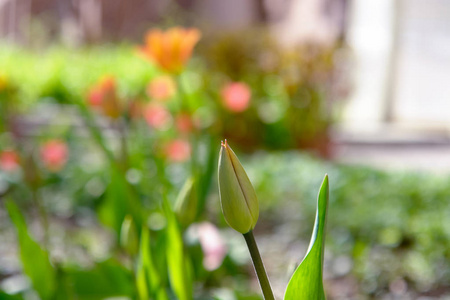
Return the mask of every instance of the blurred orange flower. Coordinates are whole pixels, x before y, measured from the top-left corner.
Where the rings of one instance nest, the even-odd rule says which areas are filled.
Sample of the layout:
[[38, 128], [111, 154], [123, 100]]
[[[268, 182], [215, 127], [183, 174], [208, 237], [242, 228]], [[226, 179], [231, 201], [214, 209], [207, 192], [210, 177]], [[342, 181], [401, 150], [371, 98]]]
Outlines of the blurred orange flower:
[[223, 88], [221, 93], [224, 106], [229, 110], [237, 113], [245, 111], [248, 107], [250, 103], [251, 91], [248, 85], [244, 83], [240, 82], [234, 82], [228, 84]]
[[46, 168], [53, 172], [60, 171], [65, 165], [67, 161], [69, 152], [67, 144], [61, 140], [55, 139], [47, 142], [41, 146], [40, 153], [40, 157]]
[[147, 87], [147, 95], [152, 99], [160, 101], [164, 101], [169, 99], [175, 95], [176, 91], [176, 84], [172, 77], [167, 75], [165, 76], [160, 76], [150, 81]]
[[140, 51], [143, 56], [159, 65], [163, 69], [172, 73], [180, 73], [191, 56], [194, 47], [201, 37], [201, 34], [199, 30], [194, 28], [187, 28], [175, 27], [164, 31], [157, 29], [149, 30], [146, 35], [144, 46], [140, 47]]
[[118, 118], [121, 112], [120, 107], [119, 100], [117, 96], [116, 86], [116, 82], [114, 77], [110, 76], [105, 76], [98, 81], [90, 90], [88, 96], [88, 103], [93, 107], [95, 107], [101, 110], [103, 114], [112, 118]]
[[146, 121], [149, 126], [162, 130], [167, 129], [171, 122], [171, 115], [169, 111], [163, 106], [158, 104], [154, 104], [152, 103], [148, 105], [147, 106], [143, 113]]
[[170, 142], [166, 145], [165, 150], [166, 157], [173, 162], [183, 162], [189, 159], [189, 158], [191, 154], [191, 147], [188, 141], [180, 139], [178, 139]]
[[11, 150], [5, 150], [1, 152], [0, 153], [0, 169], [1, 169], [7, 172], [11, 172], [17, 170], [19, 167], [20, 160], [19, 156], [15, 151]]

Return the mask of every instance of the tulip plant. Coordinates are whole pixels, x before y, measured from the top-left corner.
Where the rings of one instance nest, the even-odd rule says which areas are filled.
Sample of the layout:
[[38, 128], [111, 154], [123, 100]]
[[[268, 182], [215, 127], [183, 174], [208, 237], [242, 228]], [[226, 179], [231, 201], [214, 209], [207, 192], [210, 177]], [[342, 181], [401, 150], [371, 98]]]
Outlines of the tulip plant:
[[[228, 225], [243, 235], [248, 247], [264, 298], [268, 300], [275, 299], [266, 271], [253, 234], [259, 215], [259, 207], [256, 193], [245, 171], [234, 152], [225, 140], [221, 145], [218, 170], [218, 176], [220, 200], [223, 214]], [[325, 226], [329, 193], [328, 176], [325, 175], [318, 197], [318, 204], [314, 229], [309, 247], [305, 257], [291, 278], [287, 287], [284, 298], [286, 300], [322, 300], [326, 299], [322, 280], [324, 248]]]

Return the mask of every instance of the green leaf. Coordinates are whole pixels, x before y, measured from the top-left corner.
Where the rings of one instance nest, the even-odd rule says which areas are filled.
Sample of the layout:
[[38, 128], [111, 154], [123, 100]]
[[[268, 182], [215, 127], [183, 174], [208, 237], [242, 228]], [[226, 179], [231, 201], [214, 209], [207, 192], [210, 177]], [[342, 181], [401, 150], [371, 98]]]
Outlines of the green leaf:
[[3, 300], [23, 300], [23, 297], [19, 294], [15, 295], [11, 295], [4, 292], [0, 290], [0, 299]]
[[190, 262], [184, 251], [184, 246], [180, 229], [174, 213], [167, 199], [163, 198], [163, 207], [167, 220], [167, 225], [166, 230], [167, 234], [166, 245], [166, 252], [170, 283], [174, 292], [179, 300], [192, 300], [193, 298], [191, 270]]
[[137, 227], [140, 228], [142, 221], [142, 208], [139, 202], [139, 200], [133, 192], [121, 171], [112, 163], [109, 172], [111, 176], [111, 181], [107, 188], [105, 197], [99, 208], [99, 216], [101, 221], [106, 225], [114, 228], [117, 234], [119, 235], [124, 220], [126, 215], [131, 215]]
[[138, 245], [139, 241], [138, 234], [135, 224], [131, 215], [127, 215], [124, 220], [122, 224], [120, 235], [120, 243], [127, 253], [133, 257], [137, 254], [138, 250]]
[[163, 285], [162, 284], [161, 278], [156, 268], [152, 257], [150, 245], [150, 234], [148, 228], [144, 226], [142, 229], [141, 234], [140, 250], [138, 264], [136, 274], [136, 283], [139, 299], [146, 300], [150, 298], [160, 300], [167, 300], [168, 298], [167, 294]]
[[298, 267], [288, 283], [284, 298], [286, 300], [326, 300], [322, 278], [323, 268], [324, 246], [324, 240], [325, 236], [324, 232], [326, 223], [327, 210], [329, 195], [329, 190], [328, 175], [325, 176], [319, 192], [315, 223], [310, 244], [306, 256]]
[[68, 278], [73, 287], [73, 291], [76, 295], [76, 299], [93, 300], [104, 299], [110, 297], [114, 297], [125, 296], [130, 297], [134, 294], [132, 273], [115, 260], [113, 258], [99, 263], [98, 263], [91, 269], [86, 270], [70, 269], [66, 270]]
[[24, 272], [30, 279], [34, 288], [42, 299], [51, 299], [55, 292], [57, 286], [56, 279], [56, 272], [50, 262], [48, 253], [35, 241], [30, 237], [25, 220], [18, 207], [11, 201], [6, 201], [6, 207], [10, 217], [15, 226], [17, 232], [20, 249], [20, 256]]
[[197, 219], [204, 213], [207, 197], [209, 192], [216, 168], [217, 156], [216, 138], [212, 137], [209, 137], [209, 141], [206, 143], [208, 151], [208, 156], [205, 164], [200, 168], [205, 171], [202, 173], [198, 182], [197, 183], [197, 189], [199, 192], [199, 197], [197, 211]]
[[178, 195], [175, 205], [174, 211], [176, 214], [180, 224], [186, 227], [193, 223], [196, 217], [198, 207], [198, 203], [197, 182], [191, 177], [189, 177], [182, 188]]

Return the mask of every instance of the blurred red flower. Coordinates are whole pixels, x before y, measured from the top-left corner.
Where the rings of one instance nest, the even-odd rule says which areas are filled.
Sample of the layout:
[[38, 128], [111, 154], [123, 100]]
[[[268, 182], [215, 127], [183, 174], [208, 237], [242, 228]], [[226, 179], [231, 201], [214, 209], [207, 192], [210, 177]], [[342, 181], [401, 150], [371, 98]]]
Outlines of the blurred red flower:
[[160, 76], [152, 80], [151, 80], [147, 87], [147, 94], [151, 99], [160, 101], [164, 101], [169, 99], [175, 95], [176, 91], [176, 84], [172, 77], [168, 76]]
[[170, 124], [171, 120], [171, 115], [169, 111], [163, 106], [158, 104], [154, 104], [152, 103], [148, 105], [147, 106], [143, 113], [145, 119], [149, 126], [162, 130], [167, 128]]
[[157, 29], [148, 30], [145, 40], [145, 45], [139, 48], [140, 52], [144, 58], [156, 63], [160, 67], [165, 70], [172, 73], [177, 73], [181, 72], [187, 62], [190, 58], [194, 47], [200, 39], [201, 35], [199, 29], [191, 28], [187, 29], [179, 27], [175, 27], [164, 31]]
[[145, 107], [145, 103], [139, 99], [130, 99], [128, 102], [128, 116], [132, 119], [137, 119], [143, 116], [143, 111]]
[[93, 107], [95, 107], [101, 110], [103, 114], [112, 118], [118, 118], [121, 113], [120, 105], [116, 89], [116, 82], [114, 77], [108, 75], [102, 78], [93, 86], [91, 88], [88, 94], [88, 103]]
[[42, 161], [47, 169], [54, 172], [60, 171], [64, 167], [67, 162], [69, 152], [67, 144], [61, 140], [54, 139], [47, 142], [41, 146], [40, 152], [40, 156]]
[[174, 162], [183, 162], [189, 159], [189, 158], [191, 154], [191, 147], [189, 143], [185, 140], [179, 139], [177, 139], [170, 142], [166, 145], [165, 150], [166, 157], [170, 160]]
[[191, 116], [187, 113], [181, 113], [177, 115], [175, 119], [175, 123], [176, 127], [180, 133], [185, 134], [187, 134], [193, 131], [194, 127], [194, 125]]
[[224, 106], [229, 110], [237, 113], [245, 111], [248, 107], [250, 103], [251, 91], [248, 85], [244, 83], [240, 82], [234, 82], [228, 84], [222, 89], [221, 93]]
[[11, 172], [16, 170], [19, 168], [20, 164], [20, 158], [18, 154], [15, 151], [11, 150], [3, 150], [5, 151], [0, 152], [0, 169], [1, 169], [7, 172]]

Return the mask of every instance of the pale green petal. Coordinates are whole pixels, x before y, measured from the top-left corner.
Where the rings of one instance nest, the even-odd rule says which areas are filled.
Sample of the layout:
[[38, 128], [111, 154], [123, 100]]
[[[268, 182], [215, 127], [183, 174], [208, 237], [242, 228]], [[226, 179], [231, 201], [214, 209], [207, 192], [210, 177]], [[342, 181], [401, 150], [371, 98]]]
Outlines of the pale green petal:
[[225, 218], [230, 227], [241, 233], [246, 233], [252, 229], [253, 219], [237, 178], [229, 155], [223, 146], [221, 149], [219, 160], [219, 170], [218, 174], [220, 198], [222, 210]]
[[257, 222], [259, 215], [259, 206], [255, 190], [239, 160], [229, 145], [226, 149], [231, 159], [232, 164], [239, 183], [251, 215], [252, 215], [252, 229], [254, 228]]
[[255, 191], [246, 173], [234, 152], [226, 143], [221, 146], [219, 161], [219, 169], [218, 173], [220, 198], [223, 213], [228, 224], [234, 229], [242, 233], [247, 233], [255, 227], [259, 214], [259, 207]]

